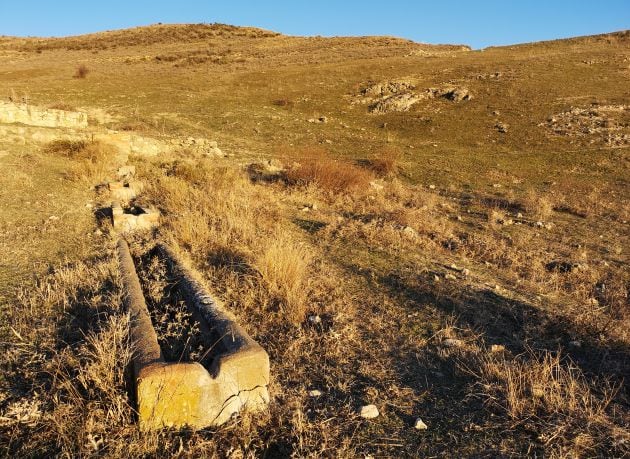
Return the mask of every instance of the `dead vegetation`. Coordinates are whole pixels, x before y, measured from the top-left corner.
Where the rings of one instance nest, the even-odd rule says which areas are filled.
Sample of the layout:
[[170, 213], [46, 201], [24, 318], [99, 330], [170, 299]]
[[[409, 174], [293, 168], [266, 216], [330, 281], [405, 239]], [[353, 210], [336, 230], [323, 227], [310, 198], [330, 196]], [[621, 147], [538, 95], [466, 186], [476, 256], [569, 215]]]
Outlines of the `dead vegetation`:
[[301, 185], [315, 184], [328, 192], [338, 193], [352, 191], [369, 186], [370, 174], [365, 170], [347, 161], [335, 159], [324, 149], [316, 148], [308, 148], [300, 151], [296, 157], [296, 162], [287, 170], [286, 177], [289, 183]]
[[97, 141], [73, 140], [57, 140], [52, 142], [45, 147], [45, 153], [52, 155], [59, 156], [73, 160], [66, 173], [67, 177], [71, 180], [92, 184], [101, 182], [106, 179], [111, 171], [111, 164], [114, 153], [112, 147]]
[[73, 78], [78, 79], [85, 79], [90, 72], [89, 68], [84, 64], [82, 64], [77, 67], [75, 72], [73, 76]]

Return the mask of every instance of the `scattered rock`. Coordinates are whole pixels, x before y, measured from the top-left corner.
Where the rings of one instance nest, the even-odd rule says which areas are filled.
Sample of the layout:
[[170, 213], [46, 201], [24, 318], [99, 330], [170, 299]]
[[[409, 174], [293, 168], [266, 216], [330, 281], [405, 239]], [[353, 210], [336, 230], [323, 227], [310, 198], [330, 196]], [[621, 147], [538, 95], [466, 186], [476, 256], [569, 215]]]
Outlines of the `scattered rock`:
[[422, 419], [418, 417], [415, 421], [414, 426], [415, 429], [418, 430], [427, 430], [428, 428], [428, 426], [424, 423]]
[[308, 322], [313, 325], [318, 325], [322, 323], [322, 320], [320, 316], [318, 315], [309, 315], [308, 318]]
[[453, 274], [449, 273], [448, 273], [443, 277], [447, 280], [456, 280], [457, 278]]
[[570, 347], [575, 348], [581, 348], [582, 344], [579, 340], [573, 340], [568, 343]]
[[423, 98], [413, 93], [405, 93], [387, 97], [376, 102], [369, 107], [369, 112], [380, 114], [392, 112], [406, 112], [417, 102]]
[[455, 102], [459, 102], [472, 99], [472, 95], [468, 89], [463, 87], [459, 87], [450, 90], [442, 95], [443, 97], [451, 101]]
[[375, 405], [366, 405], [361, 407], [359, 411], [359, 415], [363, 418], [368, 419], [372, 419], [378, 417], [380, 413]]
[[374, 83], [361, 90], [361, 94], [365, 96], [376, 97], [380, 97], [409, 91], [415, 89], [415, 86], [411, 81], [403, 80], [392, 81], [381, 83]]
[[553, 115], [539, 125], [547, 128], [552, 134], [586, 140], [590, 144], [597, 143], [604, 144], [609, 147], [621, 147], [630, 145], [630, 105], [602, 105], [594, 104], [589, 107], [574, 107], [567, 111]]
[[503, 133], [504, 134], [508, 132], [509, 125], [505, 123], [501, 122], [497, 122], [495, 125], [495, 127], [499, 133]]
[[322, 394], [322, 392], [320, 390], [316, 389], [311, 389], [313, 390], [309, 390], [308, 393], [309, 397], [316, 398], [321, 396]]
[[462, 340], [449, 338], [444, 340], [442, 343], [445, 347], [460, 347], [464, 345], [464, 343]]

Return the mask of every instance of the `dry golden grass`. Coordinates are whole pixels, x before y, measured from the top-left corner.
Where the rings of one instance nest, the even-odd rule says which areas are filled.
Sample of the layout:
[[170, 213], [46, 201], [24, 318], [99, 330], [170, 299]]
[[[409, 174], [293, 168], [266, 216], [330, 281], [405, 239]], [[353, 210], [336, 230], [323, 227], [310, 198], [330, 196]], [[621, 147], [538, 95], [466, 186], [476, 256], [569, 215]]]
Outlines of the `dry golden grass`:
[[480, 392], [487, 405], [504, 411], [515, 425], [536, 425], [539, 430], [539, 439], [549, 447], [549, 457], [585, 457], [610, 448], [611, 433], [617, 443], [630, 441], [630, 435], [619, 432], [609, 414], [608, 408], [618, 389], [602, 382], [598, 388], [599, 393], [595, 395], [584, 375], [572, 362], [563, 362], [560, 353], [543, 352], [540, 356], [530, 351], [527, 355], [511, 358], [502, 353], [477, 354], [474, 367], [468, 362], [463, 364], [475, 375]]
[[[7, 95], [12, 87], [45, 105], [62, 99], [82, 107], [105, 108], [119, 118], [111, 127], [140, 129], [145, 135], [213, 138], [237, 159], [201, 159], [183, 150], [151, 160], [135, 159], [140, 178], [147, 185], [141, 201], [161, 208], [164, 222], [154, 238], [179, 244], [240, 323], [269, 351], [273, 367], [272, 402], [267, 413], [240, 416], [222, 427], [195, 432], [166, 430], [142, 436], [137, 432], [123, 366], [129, 351], [115, 265], [100, 261], [61, 269], [3, 305], [0, 393], [0, 441], [8, 456], [346, 457], [627, 456], [628, 399], [620, 378], [628, 372], [628, 271], [625, 236], [627, 155], [623, 150], [556, 136], [539, 124], [568, 104], [577, 104], [587, 94], [601, 101], [624, 99], [623, 78], [601, 78], [619, 71], [628, 43], [608, 38], [459, 53], [389, 38], [317, 39], [282, 37], [247, 29], [199, 25], [156, 27], [57, 40], [0, 41], [2, 52], [24, 52], [0, 81]], [[58, 191], [42, 187], [60, 181], [36, 173], [57, 162], [92, 185], [99, 175], [100, 147], [85, 142], [54, 145], [45, 156], [25, 157], [8, 172], [1, 192], [0, 247], [7, 260], [17, 259], [12, 246], [30, 247], [35, 241], [62, 250], [61, 236], [98, 250], [113, 260], [107, 237], [92, 240], [93, 227], [57, 229], [48, 209], [33, 208], [33, 218], [9, 205], [16, 196], [25, 210]], [[407, 113], [368, 116], [365, 105], [349, 103], [368, 79], [387, 81], [408, 76], [436, 87], [451, 79], [463, 82], [476, 97], [459, 105], [443, 99], [421, 101]], [[281, 159], [289, 168], [253, 182], [243, 166], [273, 153], [281, 145], [289, 145]], [[79, 58], [92, 70], [90, 86], [67, 77]], [[370, 422], [357, 417], [356, 408], [374, 402], [382, 415]], [[142, 260], [154, 241], [132, 238], [135, 257]], [[165, 286], [157, 280], [144, 287], [151, 300], [159, 301]], [[82, 205], [85, 195], [56, 208], [54, 218]], [[506, 347], [505, 354], [491, 354], [479, 342], [481, 338]], [[511, 128], [501, 136], [493, 130], [497, 116]], [[417, 416], [430, 426], [425, 433], [412, 428]], [[597, 54], [608, 60], [596, 66], [582, 63]], [[376, 170], [354, 165], [367, 158], [376, 160]], [[384, 144], [402, 153], [395, 160], [383, 151]], [[326, 143], [328, 150], [294, 147]], [[321, 322], [304, 321], [305, 315], [319, 314]], [[556, 261], [570, 267], [565, 270], [547, 268]], [[15, 228], [28, 232], [30, 239], [18, 239]], [[308, 397], [308, 389], [321, 389], [321, 397]], [[303, 124], [324, 115], [329, 122]], [[42, 92], [31, 86], [35, 74]]]
[[304, 245], [280, 235], [269, 244], [255, 261], [255, 266], [261, 277], [263, 283], [271, 296], [276, 298], [280, 301], [281, 307], [291, 322], [298, 324], [305, 319], [307, 304], [306, 288], [308, 273], [308, 269], [311, 259], [311, 254]]

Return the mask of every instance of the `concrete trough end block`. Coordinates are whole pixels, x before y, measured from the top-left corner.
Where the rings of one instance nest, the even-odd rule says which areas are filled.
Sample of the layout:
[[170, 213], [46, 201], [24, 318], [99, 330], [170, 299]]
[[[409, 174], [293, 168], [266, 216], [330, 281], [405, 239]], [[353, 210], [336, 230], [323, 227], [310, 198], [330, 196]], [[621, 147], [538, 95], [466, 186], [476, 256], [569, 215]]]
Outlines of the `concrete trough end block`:
[[160, 212], [156, 209], [134, 206], [129, 209], [124, 209], [119, 202], [115, 201], [111, 205], [112, 213], [112, 223], [114, 230], [123, 233], [127, 233], [137, 231], [143, 231], [151, 229], [159, 225], [160, 217]]

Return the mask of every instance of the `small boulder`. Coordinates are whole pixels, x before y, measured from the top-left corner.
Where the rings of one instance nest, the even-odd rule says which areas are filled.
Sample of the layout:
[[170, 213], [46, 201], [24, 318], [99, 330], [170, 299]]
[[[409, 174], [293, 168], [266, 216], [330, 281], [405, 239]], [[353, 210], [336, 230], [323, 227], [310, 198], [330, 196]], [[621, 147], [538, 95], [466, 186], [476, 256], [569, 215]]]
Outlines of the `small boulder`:
[[359, 415], [363, 418], [368, 419], [372, 419], [378, 417], [380, 413], [379, 414], [378, 408], [374, 405], [364, 405], [366, 406], [362, 406], [359, 410]]
[[422, 419], [418, 417], [415, 421], [414, 426], [415, 429], [418, 430], [427, 430], [428, 428], [428, 426], [424, 423]]
[[498, 132], [504, 134], [508, 132], [509, 125], [505, 124], [507, 123], [497, 122], [495, 126]]
[[470, 92], [467, 88], [459, 87], [461, 88], [455, 88], [445, 93], [443, 97], [449, 100], [457, 103], [463, 101], [472, 99], [472, 96]]
[[462, 340], [449, 338], [444, 340], [442, 343], [445, 347], [460, 347], [464, 345], [464, 343]]

